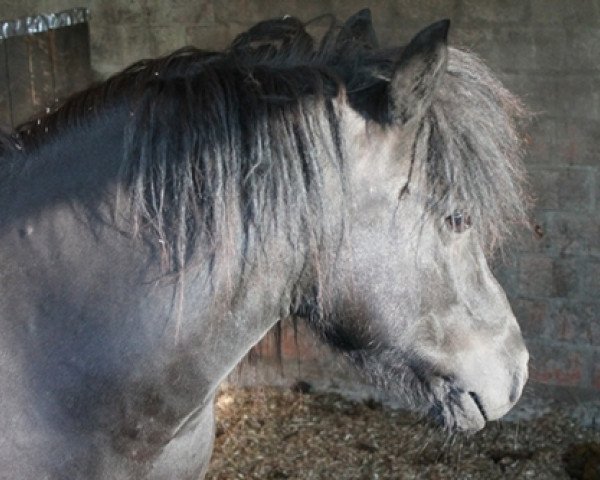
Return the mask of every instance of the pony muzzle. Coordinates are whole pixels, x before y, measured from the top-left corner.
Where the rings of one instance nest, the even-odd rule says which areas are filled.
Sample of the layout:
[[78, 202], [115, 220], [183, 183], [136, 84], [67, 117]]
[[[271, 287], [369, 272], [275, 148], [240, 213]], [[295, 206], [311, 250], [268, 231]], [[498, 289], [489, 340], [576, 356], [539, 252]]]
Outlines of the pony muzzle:
[[482, 429], [486, 423], [503, 417], [519, 400], [528, 377], [528, 352], [522, 343], [518, 350], [509, 356], [505, 351], [501, 356], [497, 350], [486, 354], [480, 350], [472, 352], [462, 352], [457, 357], [454, 373], [445, 377], [434, 393], [443, 409], [436, 416], [438, 421], [451, 430], [473, 432]]

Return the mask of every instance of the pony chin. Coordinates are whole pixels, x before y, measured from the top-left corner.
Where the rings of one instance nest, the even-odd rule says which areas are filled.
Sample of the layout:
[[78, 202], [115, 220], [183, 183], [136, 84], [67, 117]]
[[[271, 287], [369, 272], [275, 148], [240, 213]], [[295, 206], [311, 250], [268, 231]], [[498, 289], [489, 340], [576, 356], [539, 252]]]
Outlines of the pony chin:
[[385, 392], [391, 399], [399, 401], [405, 406], [422, 414], [441, 427], [451, 432], [459, 432], [472, 433], [483, 429], [487, 421], [487, 417], [476, 395], [453, 386], [449, 378], [437, 373], [436, 368], [412, 355], [406, 354], [395, 348], [365, 349], [346, 352], [345, 356], [356, 369], [374, 386]]

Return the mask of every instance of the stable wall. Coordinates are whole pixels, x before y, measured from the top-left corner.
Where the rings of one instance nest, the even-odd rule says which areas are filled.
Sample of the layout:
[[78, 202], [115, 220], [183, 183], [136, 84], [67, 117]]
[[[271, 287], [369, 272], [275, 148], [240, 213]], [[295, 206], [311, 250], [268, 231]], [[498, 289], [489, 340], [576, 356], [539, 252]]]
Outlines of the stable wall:
[[[552, 386], [551, 393], [590, 398], [600, 393], [600, 147], [600, 0], [509, 0], [499, 1], [471, 0], [321, 1], [231, 0], [162, 1], [158, 0], [0, 0], [0, 19], [87, 5], [91, 9], [92, 65], [100, 78], [140, 58], [159, 55], [187, 44], [216, 49], [224, 47], [233, 36], [263, 18], [288, 14], [308, 19], [329, 11], [343, 19], [365, 6], [372, 8], [376, 29], [382, 43], [404, 43], [422, 27], [440, 18], [451, 18], [450, 43], [476, 51], [486, 60], [510, 89], [520, 95], [536, 116], [529, 129], [527, 165], [537, 205], [535, 215], [541, 237], [533, 236], [508, 256], [496, 270], [523, 328], [531, 353], [531, 384]], [[322, 364], [330, 364], [332, 359], [304, 342], [296, 349], [290, 336], [285, 347], [285, 368], [291, 376], [322, 377]], [[331, 381], [341, 378], [343, 367], [339, 367]]]

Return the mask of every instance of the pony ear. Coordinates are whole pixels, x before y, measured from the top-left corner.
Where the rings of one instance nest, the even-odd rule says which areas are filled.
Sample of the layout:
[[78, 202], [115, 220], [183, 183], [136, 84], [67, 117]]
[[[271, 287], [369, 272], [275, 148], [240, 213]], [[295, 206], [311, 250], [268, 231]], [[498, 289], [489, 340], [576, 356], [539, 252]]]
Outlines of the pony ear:
[[447, 60], [447, 37], [450, 21], [443, 20], [429, 26], [417, 34], [405, 48], [396, 63], [390, 84], [391, 112], [393, 120], [403, 124], [413, 119], [421, 118], [430, 105], [435, 90], [446, 70]]
[[336, 47], [339, 49], [350, 43], [359, 43], [364, 47], [370, 49], [378, 48], [378, 41], [373, 26], [371, 13], [370, 9], [365, 8], [352, 15], [344, 24], [336, 40]]

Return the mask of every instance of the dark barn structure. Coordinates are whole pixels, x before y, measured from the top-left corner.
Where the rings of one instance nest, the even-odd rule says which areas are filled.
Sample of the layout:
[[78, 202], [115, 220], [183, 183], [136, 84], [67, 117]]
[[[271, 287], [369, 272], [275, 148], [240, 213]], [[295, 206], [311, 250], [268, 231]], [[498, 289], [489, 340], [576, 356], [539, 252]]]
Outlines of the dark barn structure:
[[27, 120], [30, 116], [43, 112], [45, 108], [90, 84], [91, 80], [90, 50], [89, 43], [89, 27], [87, 21], [87, 8], [76, 8], [57, 13], [31, 15], [26, 17], [4, 20], [0, 34], [0, 124], [11, 128]]

